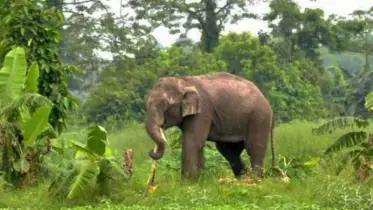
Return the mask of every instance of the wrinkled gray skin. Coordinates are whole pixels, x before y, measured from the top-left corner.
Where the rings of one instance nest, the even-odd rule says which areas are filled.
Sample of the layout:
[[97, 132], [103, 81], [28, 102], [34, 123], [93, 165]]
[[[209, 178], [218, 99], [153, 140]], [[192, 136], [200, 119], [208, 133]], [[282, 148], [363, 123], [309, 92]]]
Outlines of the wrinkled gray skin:
[[251, 82], [240, 77], [227, 73], [212, 73], [204, 75], [181, 77], [163, 77], [155, 84], [149, 94], [147, 104], [147, 118], [145, 123], [147, 132], [157, 145], [157, 152], [149, 151], [150, 157], [158, 161], [164, 154], [166, 143], [161, 135], [160, 128], [164, 130], [171, 127], [176, 126], [180, 128], [183, 134], [182, 147], [182, 177], [187, 178], [198, 174], [199, 170], [204, 168], [204, 161], [203, 150], [206, 140], [215, 142], [218, 150], [230, 164], [234, 175], [239, 179], [247, 170], [240, 157], [244, 148], [251, 158], [251, 168], [256, 176], [263, 177], [263, 169], [268, 139], [271, 134], [272, 146], [272, 163], [274, 167], [274, 153], [273, 130], [274, 125], [273, 114], [270, 104], [258, 88]]

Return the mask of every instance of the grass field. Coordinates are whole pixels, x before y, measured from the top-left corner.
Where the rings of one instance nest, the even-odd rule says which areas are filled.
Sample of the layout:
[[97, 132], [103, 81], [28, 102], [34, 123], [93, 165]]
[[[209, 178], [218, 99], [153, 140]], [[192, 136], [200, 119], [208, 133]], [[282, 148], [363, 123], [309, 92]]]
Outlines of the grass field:
[[[206, 151], [206, 169], [198, 182], [181, 182], [180, 177], [180, 162], [178, 158], [180, 151], [167, 148], [167, 154], [159, 163], [159, 167], [157, 172], [158, 188], [152, 195], [146, 195], [146, 184], [151, 162], [146, 152], [154, 145], [140, 125], [132, 125], [121, 131], [110, 134], [109, 139], [111, 148], [120, 154], [124, 148], [132, 148], [134, 155], [133, 177], [126, 183], [117, 184], [110, 197], [96, 200], [88, 196], [76, 201], [65, 200], [58, 200], [45, 196], [49, 183], [45, 182], [37, 187], [26, 191], [6, 191], [0, 188], [0, 208], [43, 209], [167, 209], [222, 209], [287, 209], [291, 210], [304, 209], [373, 209], [373, 193], [371, 180], [363, 184], [355, 182], [349, 169], [336, 176], [334, 172], [335, 162], [331, 159], [321, 159], [320, 165], [307, 172], [302, 171], [290, 166], [286, 170], [289, 174], [291, 181], [287, 183], [275, 178], [267, 178], [255, 186], [232, 184], [220, 184], [216, 181], [221, 177], [233, 178], [227, 163], [215, 150], [210, 149]], [[288, 161], [292, 159], [307, 160], [313, 157], [322, 157], [323, 150], [329, 145], [340, 135], [347, 131], [342, 130], [331, 135], [318, 136], [312, 135], [311, 130], [320, 124], [295, 122], [278, 126], [275, 131], [277, 162], [284, 169], [281, 157], [285, 157]], [[270, 163], [270, 150], [267, 151], [267, 167]], [[247, 156], [245, 152], [242, 156], [249, 165]]]

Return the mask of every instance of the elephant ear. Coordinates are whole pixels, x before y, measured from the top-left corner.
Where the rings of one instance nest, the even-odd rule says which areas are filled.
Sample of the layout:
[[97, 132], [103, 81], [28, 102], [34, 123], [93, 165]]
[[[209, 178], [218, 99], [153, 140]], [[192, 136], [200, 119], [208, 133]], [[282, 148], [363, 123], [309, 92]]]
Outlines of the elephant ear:
[[182, 116], [184, 117], [189, 115], [193, 115], [201, 112], [201, 105], [200, 96], [196, 88], [192, 86], [190, 86], [185, 88], [185, 91], [183, 95], [182, 108]]

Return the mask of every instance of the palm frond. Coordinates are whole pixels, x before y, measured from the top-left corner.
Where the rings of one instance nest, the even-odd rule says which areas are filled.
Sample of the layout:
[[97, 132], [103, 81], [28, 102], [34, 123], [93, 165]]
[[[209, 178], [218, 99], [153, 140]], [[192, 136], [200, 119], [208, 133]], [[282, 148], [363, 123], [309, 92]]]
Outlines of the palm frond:
[[86, 161], [84, 165], [81, 169], [80, 172], [73, 183], [72, 184], [69, 189], [68, 198], [73, 198], [81, 196], [85, 190], [86, 191], [89, 188], [91, 184], [95, 183], [99, 170], [97, 163], [93, 161]]
[[369, 122], [366, 120], [354, 117], [340, 117], [329, 121], [323, 124], [317, 128], [312, 130], [312, 133], [320, 135], [322, 134], [331, 133], [335, 130], [338, 129], [343, 129], [343, 128], [356, 126], [359, 128], [364, 128], [368, 126], [369, 126]]
[[368, 135], [365, 131], [357, 131], [355, 132], [350, 132], [343, 135], [336, 140], [330, 147], [326, 149], [325, 154], [331, 153], [332, 152], [336, 152], [346, 148], [352, 147], [357, 145], [363, 141], [367, 139]]

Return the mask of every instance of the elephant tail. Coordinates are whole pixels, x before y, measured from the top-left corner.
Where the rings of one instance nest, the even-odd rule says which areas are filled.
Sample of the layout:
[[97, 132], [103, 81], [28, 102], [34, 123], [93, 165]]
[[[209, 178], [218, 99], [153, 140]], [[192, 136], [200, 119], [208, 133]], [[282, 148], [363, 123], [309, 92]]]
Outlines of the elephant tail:
[[271, 141], [271, 145], [272, 161], [272, 168], [275, 168], [275, 162], [276, 164], [275, 156], [276, 158], [275, 153], [275, 141], [274, 136], [275, 122], [274, 115], [272, 116], [271, 129], [271, 135], [270, 133]]

